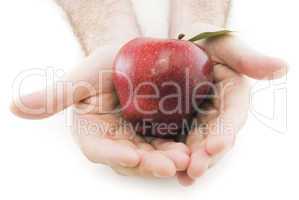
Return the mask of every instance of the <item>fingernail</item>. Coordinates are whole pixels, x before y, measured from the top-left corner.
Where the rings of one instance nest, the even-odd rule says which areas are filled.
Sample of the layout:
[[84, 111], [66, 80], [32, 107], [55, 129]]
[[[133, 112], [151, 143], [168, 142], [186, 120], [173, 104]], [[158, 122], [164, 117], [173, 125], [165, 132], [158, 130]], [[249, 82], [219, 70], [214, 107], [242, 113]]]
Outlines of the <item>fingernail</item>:
[[153, 176], [157, 177], [158, 178], [162, 178], [164, 177], [156, 172], [153, 172]]
[[128, 165], [126, 163], [122, 162], [120, 162], [119, 165], [123, 167], [128, 167]]

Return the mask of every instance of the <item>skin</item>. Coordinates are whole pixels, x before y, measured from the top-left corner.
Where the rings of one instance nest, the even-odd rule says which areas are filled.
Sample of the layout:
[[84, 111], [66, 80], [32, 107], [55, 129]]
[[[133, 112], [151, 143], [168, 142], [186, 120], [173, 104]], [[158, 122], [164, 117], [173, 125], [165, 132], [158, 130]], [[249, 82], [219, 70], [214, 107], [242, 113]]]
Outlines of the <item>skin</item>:
[[[67, 76], [65, 83], [70, 82], [74, 83], [83, 80], [94, 86], [95, 90], [91, 91], [80, 88], [76, 91], [65, 89], [47, 103], [53, 106], [53, 110], [47, 113], [35, 114], [22, 111], [13, 101], [11, 111], [22, 118], [39, 119], [50, 116], [72, 105], [76, 107], [74, 114], [75, 118], [73, 128], [74, 135], [83, 153], [90, 161], [107, 165], [119, 173], [125, 175], [134, 175], [146, 177], [170, 177], [177, 176], [179, 181], [183, 185], [190, 185], [232, 147], [237, 133], [246, 121], [249, 103], [250, 86], [244, 75], [257, 79], [276, 78], [283, 76], [287, 71], [285, 62], [279, 59], [265, 56], [250, 49], [234, 36], [228, 36], [206, 41], [202, 44], [216, 64], [214, 68], [214, 76], [219, 93], [224, 98], [216, 99], [205, 107], [210, 110], [216, 111], [204, 116], [198, 116], [197, 120], [215, 127], [206, 131], [195, 129], [190, 133], [185, 144], [163, 139], [154, 139], [149, 141], [119, 127], [121, 114], [106, 114], [119, 105], [113, 87], [111, 73], [105, 73], [103, 82], [99, 86], [98, 72], [111, 69], [114, 57], [120, 47], [124, 42], [140, 36], [140, 31], [133, 11], [130, 2], [126, 0], [117, 1], [99, 0], [76, 0], [76, 4], [68, 0], [57, 0], [58, 4], [63, 8], [82, 47], [88, 57]], [[172, 0], [171, 4], [170, 37], [176, 38], [178, 34], [183, 32], [189, 37], [204, 31], [217, 30], [225, 25], [229, 6], [228, 1], [224, 0], [190, 0], [186, 1]], [[42, 108], [46, 107], [44, 100], [45, 91], [40, 91], [22, 97], [23, 104], [31, 108]], [[106, 127], [118, 127], [115, 131], [104, 132], [100, 130], [92, 131], [78, 126], [82, 121]], [[230, 132], [224, 134], [216, 128], [220, 126], [229, 128]], [[89, 105], [95, 105], [94, 109], [87, 112], [79, 112]], [[224, 90], [221, 86], [231, 82], [235, 83]], [[66, 101], [67, 97], [73, 101]]]
[[[199, 44], [205, 48], [216, 64], [214, 68], [214, 77], [218, 92], [222, 98], [214, 100], [211, 104], [207, 105], [208, 110], [215, 111], [207, 115], [197, 117], [197, 120], [213, 128], [207, 130], [195, 129], [189, 134], [186, 143], [191, 152], [190, 157], [190, 162], [186, 171], [177, 173], [177, 178], [182, 185], [191, 185], [196, 179], [200, 177], [228, 151], [234, 144], [236, 135], [246, 121], [249, 107], [250, 84], [245, 76], [257, 79], [273, 79], [281, 77], [287, 73], [287, 63], [279, 59], [266, 56], [252, 50], [235, 36], [231, 35], [227, 36], [208, 40]], [[172, 4], [172, 9], [170, 25], [170, 37], [174, 38], [180, 33], [184, 33], [189, 37], [203, 31], [214, 31], [223, 29], [225, 27], [230, 5], [230, 1], [224, 0], [188, 0], [183, 2], [178, 0], [174, 0]], [[226, 88], [225, 85], [231, 85]], [[221, 132], [219, 127], [222, 127]]]
[[[65, 85], [69, 82], [74, 83], [83, 80], [94, 86], [95, 90], [90, 91], [80, 88], [75, 92], [65, 89], [57, 95], [55, 99], [47, 101], [48, 105], [52, 105], [53, 110], [46, 113], [36, 115], [28, 112], [24, 112], [13, 102], [11, 108], [12, 112], [21, 117], [32, 119], [41, 119], [52, 115], [72, 105], [77, 108], [74, 113], [73, 133], [83, 153], [91, 162], [108, 165], [117, 172], [124, 175], [133, 175], [147, 177], [155, 177], [162, 178], [175, 176], [177, 171], [181, 171], [186, 170], [189, 160], [189, 150], [184, 143], [177, 143], [170, 140], [151, 139], [151, 142], [134, 134], [120, 128], [113, 133], [100, 131], [93, 131], [77, 126], [83, 121], [89, 124], [112, 129], [119, 126], [119, 122], [121, 118], [120, 114], [105, 114], [118, 106], [118, 100], [113, 87], [111, 73], [106, 73], [103, 78], [105, 81], [99, 84], [98, 74], [102, 71], [111, 70], [115, 55], [124, 42], [140, 36], [134, 13], [131, 6], [130, 1], [108, 1], [104, 0], [90, 1], [77, 0], [78, 7], [68, 1], [57, 1], [66, 13], [69, 19], [75, 34], [77, 35], [84, 51], [88, 56], [82, 63], [77, 66], [66, 76]], [[23, 103], [30, 108], [46, 108], [44, 101], [47, 91], [40, 91], [23, 97], [22, 98]], [[95, 105], [94, 110], [82, 113], [85, 107], [91, 105]], [[110, 25], [105, 28], [92, 28], [94, 27], [105, 26], [106, 24]], [[110, 26], [117, 22], [121, 22], [119, 26]], [[93, 41], [98, 44], [95, 47]], [[66, 100], [71, 98], [71, 102]], [[89, 15], [90, 11], [94, 14]]]
[[127, 0], [54, 0], [62, 9], [65, 13], [72, 28], [74, 33], [79, 41], [86, 55], [90, 55], [92, 53], [99, 47], [113, 44], [120, 45], [140, 35], [140, 31], [132, 7], [131, 2]]

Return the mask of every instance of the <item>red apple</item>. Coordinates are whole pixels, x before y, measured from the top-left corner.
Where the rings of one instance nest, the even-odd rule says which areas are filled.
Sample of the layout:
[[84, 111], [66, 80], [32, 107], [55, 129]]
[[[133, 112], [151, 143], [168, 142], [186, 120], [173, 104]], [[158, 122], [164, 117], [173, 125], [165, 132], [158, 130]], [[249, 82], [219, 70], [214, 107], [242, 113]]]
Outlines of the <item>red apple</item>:
[[170, 135], [180, 134], [185, 125], [193, 118], [193, 114], [198, 111], [198, 107], [203, 101], [203, 95], [208, 94], [212, 80], [213, 64], [207, 53], [199, 46], [189, 41], [170, 39], [138, 38], [130, 41], [121, 48], [115, 59], [114, 66], [113, 81], [121, 105], [123, 118], [132, 123], [137, 132], [142, 134], [160, 137], [166, 137]]

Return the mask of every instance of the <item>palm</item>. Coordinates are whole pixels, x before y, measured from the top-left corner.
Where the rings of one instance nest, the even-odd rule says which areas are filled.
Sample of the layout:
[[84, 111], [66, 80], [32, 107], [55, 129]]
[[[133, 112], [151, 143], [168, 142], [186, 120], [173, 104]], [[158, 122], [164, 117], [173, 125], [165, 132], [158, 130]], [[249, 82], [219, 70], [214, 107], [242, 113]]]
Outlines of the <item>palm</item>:
[[[88, 158], [94, 162], [99, 163], [107, 164], [119, 172], [126, 175], [135, 175], [150, 176], [154, 175], [163, 177], [174, 176], [177, 170], [185, 170], [188, 162], [188, 149], [182, 144], [156, 139], [149, 144], [146, 140], [120, 124], [123, 120], [120, 114], [102, 114], [91, 113], [87, 114], [83, 114], [76, 117], [77, 120], [81, 120], [88, 121], [88, 123], [96, 124], [104, 129], [93, 133], [87, 132], [81, 132], [77, 135], [84, 152], [90, 152], [94, 148], [98, 148], [99, 151], [103, 151], [106, 155], [95, 154], [91, 153], [87, 154]], [[131, 157], [132, 153], [136, 150], [141, 157], [140, 160]], [[101, 144], [108, 145], [106, 150], [103, 146], [99, 150], [99, 147], [90, 144], [98, 144], [94, 142], [97, 141]], [[115, 152], [113, 156], [107, 154]], [[106, 133], [102, 130], [111, 130]]]
[[190, 163], [186, 172], [182, 172], [178, 173], [178, 179], [183, 184], [191, 184], [196, 178], [201, 176], [205, 171], [224, 155], [224, 153], [232, 147], [235, 140], [235, 136], [245, 123], [247, 116], [249, 105], [250, 85], [244, 75], [258, 79], [268, 79], [281, 77], [286, 73], [287, 65], [281, 60], [264, 56], [256, 52], [249, 49], [233, 36], [228, 36], [220, 38], [211, 39], [201, 44], [208, 52], [216, 64], [214, 67], [214, 81], [215, 79], [214, 97], [212, 101], [205, 103], [204, 107], [206, 112], [198, 114], [196, 121], [200, 126], [191, 130], [187, 137], [186, 144], [189, 148], [191, 152]]

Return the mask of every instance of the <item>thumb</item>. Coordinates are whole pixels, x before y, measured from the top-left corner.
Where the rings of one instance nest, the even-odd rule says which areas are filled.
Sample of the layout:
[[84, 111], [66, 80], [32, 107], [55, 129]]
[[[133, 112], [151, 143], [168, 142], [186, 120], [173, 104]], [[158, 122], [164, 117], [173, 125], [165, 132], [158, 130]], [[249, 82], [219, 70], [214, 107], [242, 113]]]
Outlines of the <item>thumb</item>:
[[240, 73], [248, 76], [255, 79], [274, 79], [282, 77], [287, 73], [288, 69], [288, 64], [283, 60], [278, 58], [266, 56], [250, 48], [235, 36], [226, 36], [209, 40], [206, 45], [207, 49], [213, 57], [221, 63], [230, 67], [234, 70]]
[[57, 82], [50, 86], [44, 89], [27, 95], [14, 97], [10, 107], [12, 112], [16, 115], [22, 118], [33, 119], [42, 119], [53, 115], [56, 113], [61, 111], [70, 106], [96, 94], [101, 93], [109, 92], [113, 90], [111, 73], [114, 48], [102, 48], [97, 50], [91, 55], [85, 59], [82, 63], [77, 66], [66, 76], [65, 80]]

